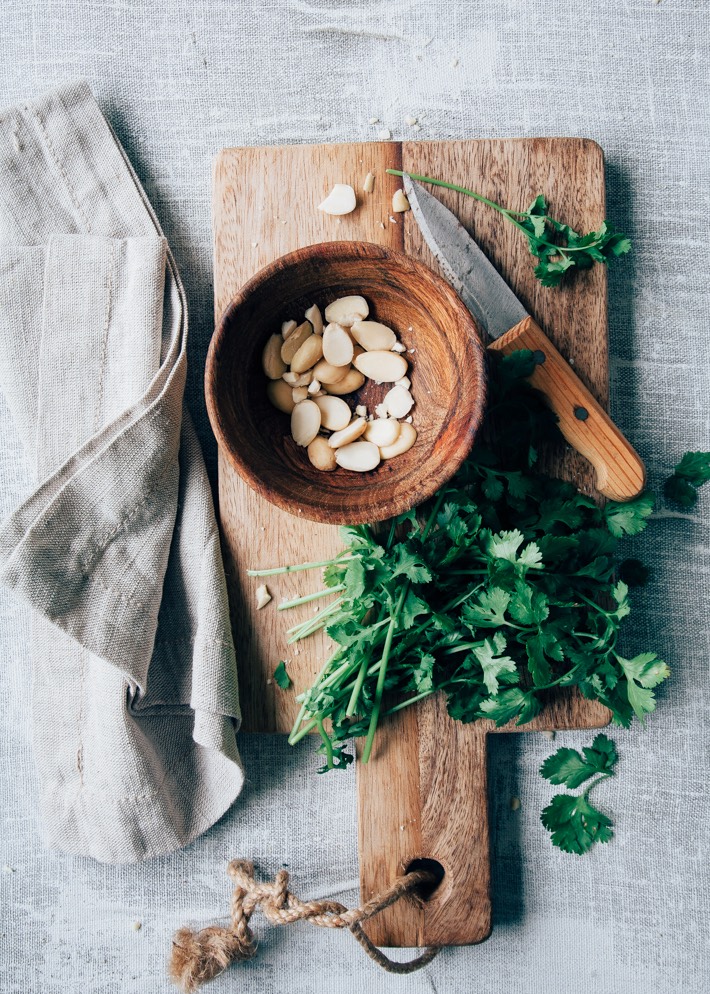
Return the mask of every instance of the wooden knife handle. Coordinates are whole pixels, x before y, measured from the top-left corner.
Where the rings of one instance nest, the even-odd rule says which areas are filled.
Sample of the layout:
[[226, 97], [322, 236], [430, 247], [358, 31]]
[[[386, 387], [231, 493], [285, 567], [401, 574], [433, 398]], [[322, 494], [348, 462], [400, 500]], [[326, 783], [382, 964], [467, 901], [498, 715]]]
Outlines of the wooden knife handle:
[[507, 354], [520, 349], [529, 349], [538, 354], [540, 360], [529, 380], [532, 385], [543, 393], [559, 420], [559, 427], [563, 435], [573, 448], [590, 461], [596, 472], [596, 488], [605, 496], [616, 501], [626, 501], [638, 495], [644, 487], [646, 478], [645, 467], [638, 454], [535, 321], [529, 316], [493, 342], [488, 348]]

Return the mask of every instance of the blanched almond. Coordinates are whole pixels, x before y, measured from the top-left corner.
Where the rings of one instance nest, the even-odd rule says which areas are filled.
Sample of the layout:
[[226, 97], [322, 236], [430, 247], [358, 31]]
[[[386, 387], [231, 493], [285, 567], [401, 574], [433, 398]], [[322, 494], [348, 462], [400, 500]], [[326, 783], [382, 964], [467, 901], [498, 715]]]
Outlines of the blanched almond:
[[405, 193], [401, 188], [395, 191], [392, 200], [392, 208], [393, 212], [405, 212], [410, 210], [410, 205]]
[[306, 339], [292, 358], [291, 363], [291, 368], [292, 372], [301, 373], [310, 369], [322, 358], [323, 352], [323, 338], [312, 333]]
[[314, 335], [322, 335], [323, 331], [323, 321], [320, 310], [315, 304], [306, 310], [305, 315], [306, 320], [308, 320], [312, 326]]
[[355, 392], [361, 388], [365, 380], [365, 376], [352, 366], [344, 377], [336, 383], [330, 384], [324, 384], [327, 392], [333, 395], [340, 396]]
[[323, 344], [323, 354], [325, 358], [331, 365], [338, 366], [349, 365], [353, 358], [353, 342], [345, 328], [336, 323], [329, 323], [324, 330], [322, 338]]
[[384, 396], [384, 403], [390, 415], [396, 418], [402, 418], [406, 416], [414, 405], [414, 400], [410, 392], [406, 389], [400, 386], [395, 386]]
[[350, 408], [347, 403], [338, 397], [325, 395], [316, 399], [315, 402], [319, 407], [321, 414], [321, 426], [331, 431], [338, 431], [344, 428], [349, 424], [351, 416]]
[[281, 332], [284, 341], [297, 329], [298, 323], [294, 320], [289, 320], [282, 323]]
[[357, 369], [367, 377], [377, 383], [394, 382], [407, 374], [407, 362], [403, 357], [393, 352], [375, 350], [377, 351], [366, 352], [356, 358], [354, 363]]
[[372, 172], [368, 172], [363, 183], [363, 191], [367, 193], [371, 193], [374, 189], [374, 185], [375, 177]]
[[344, 215], [353, 211], [356, 206], [356, 197], [354, 189], [350, 185], [344, 184], [335, 184], [326, 199], [321, 202], [318, 209], [323, 212], [332, 215]]
[[325, 308], [325, 318], [327, 322], [337, 323], [344, 327], [350, 327], [355, 320], [363, 320], [368, 316], [369, 308], [365, 298], [357, 295], [338, 298]]
[[364, 433], [364, 438], [380, 447], [392, 445], [398, 437], [400, 432], [400, 424], [395, 418], [388, 418], [386, 419], [379, 419], [369, 423], [368, 424]]
[[283, 344], [281, 348], [281, 357], [284, 363], [291, 365], [294, 356], [304, 342], [308, 338], [313, 334], [312, 327], [309, 322], [305, 321], [294, 330]]
[[267, 385], [267, 394], [270, 401], [274, 407], [287, 414], [291, 413], [295, 405], [292, 396], [292, 388], [282, 379], [278, 380], [270, 380]]
[[282, 360], [281, 351], [283, 341], [280, 335], [274, 334], [268, 339], [262, 354], [262, 367], [265, 374], [270, 380], [279, 380], [287, 368], [286, 363]]
[[313, 374], [321, 383], [327, 385], [340, 382], [348, 372], [351, 367], [349, 365], [335, 366], [330, 363], [326, 360], [322, 359], [314, 367]]
[[417, 438], [417, 430], [410, 424], [404, 421], [400, 426], [400, 432], [398, 437], [392, 445], [383, 447], [379, 450], [382, 459], [386, 460], [402, 454], [408, 451], [414, 444]]
[[299, 446], [307, 446], [317, 435], [321, 425], [321, 413], [319, 408], [313, 400], [305, 400], [295, 406], [291, 415], [291, 433], [294, 440]]
[[312, 371], [309, 370], [303, 373], [297, 373], [292, 371], [288, 371], [283, 374], [282, 378], [286, 383], [292, 387], [308, 386], [311, 381], [313, 376]]
[[355, 321], [351, 328], [352, 337], [367, 351], [380, 350], [390, 351], [397, 340], [394, 331], [385, 325], [374, 321]]
[[367, 422], [365, 417], [360, 416], [350, 422], [350, 424], [341, 430], [333, 433], [327, 440], [330, 447], [336, 449], [352, 442], [359, 438], [364, 432], [367, 426]]
[[310, 442], [307, 448], [308, 457], [312, 465], [317, 469], [326, 472], [335, 470], [337, 465], [334, 451], [330, 446], [327, 439], [322, 436], [318, 436]]
[[292, 393], [292, 397], [294, 405], [300, 403], [308, 398], [308, 387], [303, 386], [293, 388]]
[[380, 461], [380, 452], [377, 446], [370, 442], [359, 440], [340, 447], [336, 450], [336, 460], [338, 465], [345, 469], [358, 472], [365, 472], [375, 469]]

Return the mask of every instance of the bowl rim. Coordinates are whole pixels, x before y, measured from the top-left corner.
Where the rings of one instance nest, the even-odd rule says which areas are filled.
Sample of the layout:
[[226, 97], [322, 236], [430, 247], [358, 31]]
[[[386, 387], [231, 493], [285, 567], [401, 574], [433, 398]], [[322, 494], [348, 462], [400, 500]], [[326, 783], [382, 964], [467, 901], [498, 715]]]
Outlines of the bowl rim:
[[[241, 286], [222, 312], [210, 341], [205, 366], [204, 381], [205, 399], [209, 421], [219, 449], [237, 474], [260, 497], [298, 518], [336, 525], [373, 523], [389, 519], [416, 506], [406, 498], [386, 514], [374, 515], [371, 509], [369, 513], [353, 511], [347, 519], [336, 520], [331, 509], [324, 509], [317, 503], [297, 502], [285, 496], [277, 489], [265, 486], [260, 476], [240, 457], [224, 427], [217, 398], [217, 364], [227, 336], [227, 329], [234, 315], [249, 297], [276, 274], [294, 264], [301, 264], [323, 256], [325, 250], [335, 258], [398, 260], [415, 269], [423, 268], [436, 285], [438, 290], [461, 315], [471, 332], [472, 345], [480, 363], [480, 405], [478, 418], [472, 417], [455, 457], [446, 462], [446, 469], [430, 475], [431, 484], [424, 488], [424, 495], [417, 495], [416, 505], [424, 503], [453, 477], [468, 456], [483, 419], [487, 393], [487, 378], [483, 330], [459, 296], [446, 280], [420, 260], [402, 251], [371, 242], [355, 240], [341, 240], [314, 243], [294, 250], [278, 257], [260, 269]], [[390, 497], [388, 504], [396, 503]]]

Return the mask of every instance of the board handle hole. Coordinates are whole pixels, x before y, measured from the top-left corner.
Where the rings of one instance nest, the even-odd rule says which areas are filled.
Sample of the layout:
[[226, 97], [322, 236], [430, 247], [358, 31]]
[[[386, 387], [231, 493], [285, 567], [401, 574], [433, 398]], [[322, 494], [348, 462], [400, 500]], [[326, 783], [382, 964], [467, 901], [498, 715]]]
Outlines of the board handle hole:
[[433, 881], [421, 884], [414, 892], [422, 901], [427, 901], [432, 898], [440, 886], [445, 876], [445, 870], [442, 864], [437, 860], [426, 857], [419, 857], [412, 860], [405, 868], [405, 873], [417, 871], [425, 871], [431, 873], [434, 878]]

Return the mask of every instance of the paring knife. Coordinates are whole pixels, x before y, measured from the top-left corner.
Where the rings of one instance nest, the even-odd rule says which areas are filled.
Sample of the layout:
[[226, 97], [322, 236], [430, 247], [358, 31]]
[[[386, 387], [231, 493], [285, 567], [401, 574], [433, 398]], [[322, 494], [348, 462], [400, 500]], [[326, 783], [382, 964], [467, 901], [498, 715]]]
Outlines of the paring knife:
[[596, 473], [596, 487], [601, 494], [616, 501], [628, 500], [640, 493], [645, 483], [645, 468], [637, 453], [524, 307], [454, 214], [433, 195], [405, 174], [404, 187], [414, 216], [428, 245], [438, 262], [444, 275], [482, 328], [493, 340], [488, 346], [505, 354], [521, 349], [531, 349], [539, 361], [529, 379], [530, 383], [543, 393], [559, 420], [559, 427], [566, 440], [593, 465]]

